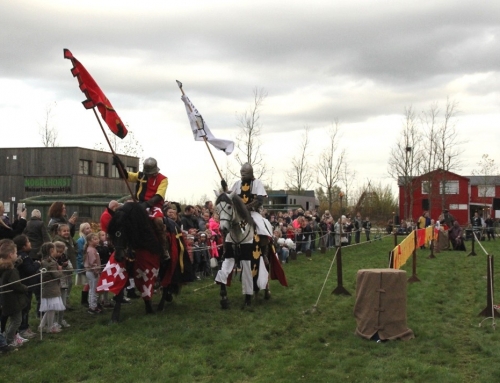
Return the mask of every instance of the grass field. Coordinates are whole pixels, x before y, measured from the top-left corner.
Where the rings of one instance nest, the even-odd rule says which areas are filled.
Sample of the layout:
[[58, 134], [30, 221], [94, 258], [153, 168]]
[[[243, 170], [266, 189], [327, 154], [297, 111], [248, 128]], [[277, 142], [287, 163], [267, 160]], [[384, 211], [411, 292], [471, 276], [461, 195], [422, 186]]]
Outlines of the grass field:
[[[220, 310], [218, 289], [207, 279], [187, 285], [163, 313], [146, 317], [142, 302], [136, 300], [130, 305], [123, 306], [121, 324], [109, 325], [110, 312], [96, 317], [87, 314], [79, 304], [79, 289], [72, 292], [72, 302], [76, 310], [68, 312], [66, 317], [71, 327], [58, 334], [45, 335], [43, 340], [32, 340], [17, 352], [0, 357], [0, 382], [302, 382], [496, 382], [500, 373], [500, 333], [493, 330], [491, 319], [478, 326], [482, 319], [478, 314], [486, 305], [486, 255], [476, 247], [477, 257], [466, 257], [467, 253], [447, 251], [437, 254], [437, 259], [427, 259], [428, 250], [419, 251], [417, 274], [421, 282], [408, 285], [408, 327], [414, 331], [416, 338], [407, 342], [397, 341], [378, 343], [362, 339], [354, 335], [356, 324], [353, 314], [356, 274], [360, 268], [387, 268], [389, 250], [393, 247], [393, 239], [389, 237], [382, 240], [343, 249], [344, 285], [352, 296], [339, 296], [330, 294], [337, 285], [335, 264], [327, 281], [316, 310], [311, 310], [317, 300], [334, 256], [333, 251], [324, 254], [314, 253], [310, 261], [301, 254], [297, 260], [285, 265], [289, 286], [285, 288], [272, 281], [272, 300], [254, 302], [253, 311], [243, 311], [239, 308], [243, 299], [239, 282], [228, 289], [232, 305], [229, 311]], [[490, 254], [498, 253], [500, 241], [483, 243]], [[411, 274], [411, 260], [404, 268]], [[36, 328], [38, 321], [32, 318], [32, 327]]]

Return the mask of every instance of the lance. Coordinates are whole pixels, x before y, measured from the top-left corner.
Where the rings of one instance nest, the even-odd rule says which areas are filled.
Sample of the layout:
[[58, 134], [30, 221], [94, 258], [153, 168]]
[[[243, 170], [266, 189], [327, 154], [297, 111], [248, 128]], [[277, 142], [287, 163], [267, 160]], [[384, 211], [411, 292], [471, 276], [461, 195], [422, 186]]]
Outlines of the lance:
[[[203, 124], [204, 124], [203, 118], [201, 118], [201, 124], [199, 119], [197, 117], [196, 121], [196, 125], [197, 123], [198, 130], [202, 131], [202, 136], [208, 150], [215, 166], [219, 175], [221, 179], [225, 181], [212, 153], [212, 152], [208, 144], [208, 142], [204, 128]], [[178, 86], [181, 91], [183, 96], [185, 96], [185, 94], [182, 87], [182, 83], [180, 81], [176, 80]], [[191, 105], [187, 104], [189, 109], [192, 114], [193, 111], [190, 106]]]
[[[121, 177], [124, 181], [127, 187], [134, 202], [137, 202], [137, 200], [131, 189], [130, 185], [128, 182], [125, 172], [125, 170], [122, 165], [121, 161], [116, 161], [117, 163], [115, 165], [117, 168], [120, 174], [120, 179]], [[107, 135], [100, 119], [96, 111], [94, 106], [92, 109], [97, 120], [112, 153], [113, 157], [118, 158]]]

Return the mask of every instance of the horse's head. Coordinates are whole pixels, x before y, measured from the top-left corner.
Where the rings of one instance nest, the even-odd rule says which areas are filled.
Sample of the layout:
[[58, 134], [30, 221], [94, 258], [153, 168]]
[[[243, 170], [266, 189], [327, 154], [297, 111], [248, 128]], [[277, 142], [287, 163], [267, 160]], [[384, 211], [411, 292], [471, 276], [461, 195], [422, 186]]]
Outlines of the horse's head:
[[152, 226], [152, 220], [150, 220], [146, 211], [136, 202], [128, 202], [115, 211], [108, 227], [108, 234], [116, 250], [115, 259], [124, 257], [127, 248], [131, 250], [140, 249], [146, 249], [154, 253], [158, 252], [159, 243]]
[[241, 231], [246, 224], [249, 224], [253, 226], [253, 220], [242, 199], [233, 191], [229, 193], [223, 193], [216, 199], [216, 210], [220, 219], [220, 228], [222, 232], [226, 233], [232, 230], [237, 230]]
[[234, 224], [234, 218], [235, 212], [233, 208], [233, 200], [235, 193], [234, 191], [229, 193], [221, 193], [218, 197], [216, 201], [216, 210], [219, 217], [220, 223], [220, 228], [221, 232], [225, 234], [230, 231]]

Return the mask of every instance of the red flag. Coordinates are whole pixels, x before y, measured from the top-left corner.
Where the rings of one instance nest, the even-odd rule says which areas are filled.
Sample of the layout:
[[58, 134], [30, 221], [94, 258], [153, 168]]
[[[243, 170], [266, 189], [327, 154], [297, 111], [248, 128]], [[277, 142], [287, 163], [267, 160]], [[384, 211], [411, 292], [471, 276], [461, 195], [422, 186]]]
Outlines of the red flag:
[[112, 132], [119, 137], [123, 139], [127, 134], [128, 132], [125, 126], [107, 98], [92, 77], [85, 68], [72, 54], [68, 49], [64, 49], [64, 58], [72, 60], [73, 66], [71, 73], [78, 79], [80, 90], [86, 95], [87, 99], [82, 102], [86, 109], [97, 107], [102, 117]]

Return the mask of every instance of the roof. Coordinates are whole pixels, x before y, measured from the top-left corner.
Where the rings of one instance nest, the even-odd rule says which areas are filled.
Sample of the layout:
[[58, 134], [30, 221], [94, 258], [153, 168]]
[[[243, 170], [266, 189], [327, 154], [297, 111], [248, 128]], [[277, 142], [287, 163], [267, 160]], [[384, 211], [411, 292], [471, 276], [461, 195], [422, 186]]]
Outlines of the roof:
[[290, 196], [311, 197], [315, 198], [315, 191], [313, 190], [306, 190], [302, 191], [302, 194], [297, 194], [296, 192], [292, 191], [288, 191], [281, 189], [279, 190], [273, 190], [267, 191], [268, 197], [278, 197], [282, 196], [283, 197]]
[[500, 185], [500, 176], [488, 176], [475, 175], [471, 176], [467, 176], [470, 180], [470, 184], [473, 185]]
[[[471, 178], [468, 176], [463, 176], [453, 172], [448, 171], [441, 169], [436, 169], [432, 171], [427, 173], [414, 176], [411, 177], [412, 180], [423, 179], [425, 180], [427, 176], [436, 173], [440, 172], [445, 173], [451, 175], [455, 177], [469, 180]], [[405, 184], [404, 179], [405, 181], [406, 176], [399, 176], [398, 179], [398, 186], [404, 186]]]

